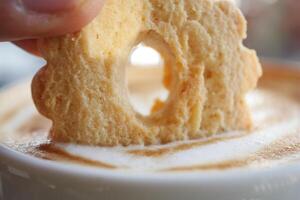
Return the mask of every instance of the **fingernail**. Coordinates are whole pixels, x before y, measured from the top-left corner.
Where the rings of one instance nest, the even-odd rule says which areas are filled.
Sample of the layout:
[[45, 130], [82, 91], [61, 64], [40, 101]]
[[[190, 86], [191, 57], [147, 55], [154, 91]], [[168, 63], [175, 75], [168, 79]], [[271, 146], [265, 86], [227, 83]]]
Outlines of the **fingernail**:
[[47, 13], [55, 13], [73, 9], [75, 7], [80, 3], [80, 0], [22, 0], [22, 2], [24, 6], [26, 9], [38, 12]]

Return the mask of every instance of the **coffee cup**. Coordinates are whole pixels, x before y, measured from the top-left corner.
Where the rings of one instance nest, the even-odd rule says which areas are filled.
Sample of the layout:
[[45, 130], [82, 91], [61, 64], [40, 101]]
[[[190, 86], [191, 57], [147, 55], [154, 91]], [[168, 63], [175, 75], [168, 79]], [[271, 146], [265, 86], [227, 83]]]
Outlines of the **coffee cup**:
[[[264, 75], [259, 84], [258, 89], [248, 95], [247, 100], [253, 116], [254, 128], [250, 131], [234, 131], [202, 139], [178, 142], [169, 144], [152, 146], [106, 147], [87, 146], [76, 144], [55, 143], [48, 138], [48, 133], [51, 126], [51, 122], [39, 115], [35, 109], [30, 96], [30, 84], [26, 82], [7, 88], [0, 93], [0, 171], [0, 199], [10, 200], [15, 199], [66, 199], [112, 199], [116, 200], [127, 199], [158, 199], [169, 200], [173, 199], [238, 200], [260, 199], [265, 200], [295, 200], [299, 198], [300, 176], [300, 93], [299, 89], [300, 81], [300, 71], [295, 64], [289, 64], [281, 62], [264, 62]], [[158, 89], [158, 85], [154, 84], [149, 86], [149, 82], [159, 82], [157, 74], [159, 70], [155, 68], [144, 70], [134, 69], [128, 74], [134, 77], [129, 84], [130, 92], [134, 101], [141, 106], [144, 99], [157, 95], [165, 95], [163, 90]]]

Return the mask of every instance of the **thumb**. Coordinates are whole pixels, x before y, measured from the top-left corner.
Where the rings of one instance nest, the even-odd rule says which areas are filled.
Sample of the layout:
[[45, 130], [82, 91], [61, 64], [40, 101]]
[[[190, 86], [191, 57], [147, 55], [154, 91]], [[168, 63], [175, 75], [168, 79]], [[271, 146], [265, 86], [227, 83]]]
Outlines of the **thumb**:
[[103, 4], [104, 0], [1, 0], [0, 5], [0, 41], [12, 41], [24, 39], [29, 39], [48, 36], [54, 36], [74, 32], [79, 30], [97, 15]]

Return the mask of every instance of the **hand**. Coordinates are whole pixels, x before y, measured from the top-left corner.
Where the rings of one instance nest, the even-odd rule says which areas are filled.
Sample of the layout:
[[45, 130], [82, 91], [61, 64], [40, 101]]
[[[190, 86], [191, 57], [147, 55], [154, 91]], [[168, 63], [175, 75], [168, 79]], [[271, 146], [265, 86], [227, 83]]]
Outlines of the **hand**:
[[36, 43], [36, 39], [41, 37], [54, 36], [75, 32], [79, 30], [94, 18], [99, 12], [103, 4], [104, 0], [0, 0], [0, 41], [12, 41], [17, 45], [31, 53], [38, 54]]

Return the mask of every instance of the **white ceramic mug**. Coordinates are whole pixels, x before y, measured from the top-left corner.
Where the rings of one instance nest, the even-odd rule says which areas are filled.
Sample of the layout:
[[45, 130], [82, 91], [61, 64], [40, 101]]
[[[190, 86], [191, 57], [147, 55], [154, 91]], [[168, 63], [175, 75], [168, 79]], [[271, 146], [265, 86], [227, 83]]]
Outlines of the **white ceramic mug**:
[[55, 199], [70, 200], [75, 200], [88, 199], [92, 200], [101, 199], [113, 200], [136, 199], [151, 200], [155, 199], [160, 200], [172, 200], [176, 199], [193, 200], [199, 199], [210, 200], [298, 200], [300, 196], [300, 163], [296, 163], [288, 166], [259, 170], [238, 169], [227, 171], [220, 171], [196, 173], [153, 174], [125, 173], [121, 171], [116, 172], [90, 168], [86, 167], [82, 167], [42, 160], [21, 154], [1, 146], [0, 148], [1, 162], [1, 186], [0, 195], [3, 200], [11, 200], [15, 199], [22, 200], [51, 200]]

